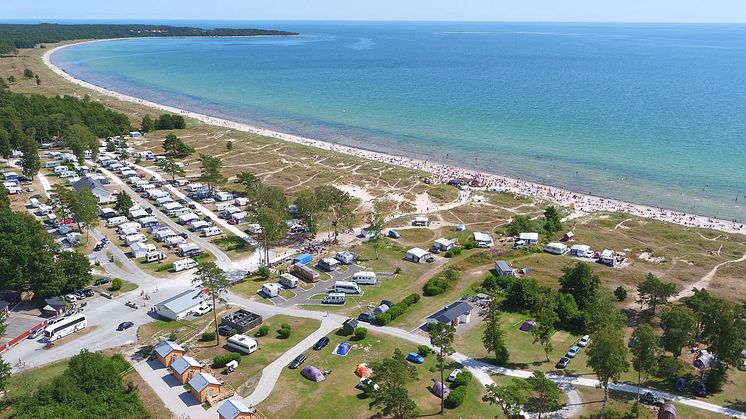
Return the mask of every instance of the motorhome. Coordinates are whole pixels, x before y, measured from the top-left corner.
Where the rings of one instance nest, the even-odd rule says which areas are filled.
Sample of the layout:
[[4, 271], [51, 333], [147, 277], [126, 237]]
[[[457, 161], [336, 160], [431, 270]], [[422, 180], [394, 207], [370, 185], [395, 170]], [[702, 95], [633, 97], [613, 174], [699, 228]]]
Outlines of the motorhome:
[[179, 260], [173, 262], [173, 268], [174, 272], [178, 272], [195, 268], [197, 267], [197, 262], [190, 258], [187, 258]]
[[134, 243], [143, 243], [147, 241], [147, 237], [142, 234], [138, 233], [137, 234], [129, 235], [124, 238], [125, 244], [130, 245]]
[[336, 281], [334, 287], [334, 293], [356, 294], [360, 294], [363, 292], [360, 288], [357, 283], [352, 282], [340, 281]]
[[261, 292], [267, 297], [271, 298], [276, 297], [279, 295], [280, 287], [275, 283], [264, 283], [261, 289]]
[[567, 252], [568, 251], [568, 247], [564, 244], [560, 243], [549, 243], [543, 248], [544, 252], [550, 253], [552, 254], [561, 255]]
[[325, 296], [322, 300], [323, 305], [324, 304], [344, 304], [346, 300], [346, 294], [342, 293], [338, 293], [334, 292], [335, 293], [330, 293]]
[[65, 318], [60, 321], [48, 326], [44, 330], [44, 335], [50, 343], [67, 336], [73, 333], [83, 329], [87, 326], [86, 316], [82, 314], [78, 314]]
[[160, 261], [166, 259], [166, 254], [162, 251], [151, 251], [146, 254], [146, 261], [149, 262]]
[[291, 274], [287, 273], [284, 273], [280, 275], [279, 283], [286, 287], [287, 288], [295, 288], [298, 286], [299, 280], [298, 278]]
[[64, 172], [70, 171], [68, 170], [70, 169], [66, 166], [64, 166], [57, 164], [59, 165], [54, 166], [53, 170], [53, 174], [56, 175], [58, 175]]
[[179, 208], [173, 209], [168, 211], [168, 215], [173, 217], [177, 217], [183, 215], [191, 213], [191, 211], [189, 208], [181, 207]]
[[221, 235], [223, 234], [223, 232], [220, 228], [216, 227], [209, 227], [202, 230], [202, 235], [205, 237], [211, 237]]
[[47, 168], [54, 168], [60, 165], [60, 162], [56, 160], [51, 160], [53, 161], [48, 161], [44, 163], [44, 167]]
[[319, 268], [325, 271], [330, 272], [335, 271], [340, 263], [336, 259], [330, 258], [324, 258], [320, 260], [319, 259], [318, 266]]
[[352, 277], [352, 282], [363, 285], [375, 285], [377, 282], [377, 277], [375, 272], [367, 271], [360, 271], [362, 272], [355, 273]]
[[251, 354], [258, 349], [258, 345], [257, 341], [252, 338], [245, 335], [240, 334], [236, 334], [228, 338], [228, 342], [226, 346], [230, 349], [234, 349], [240, 352], [247, 354]]

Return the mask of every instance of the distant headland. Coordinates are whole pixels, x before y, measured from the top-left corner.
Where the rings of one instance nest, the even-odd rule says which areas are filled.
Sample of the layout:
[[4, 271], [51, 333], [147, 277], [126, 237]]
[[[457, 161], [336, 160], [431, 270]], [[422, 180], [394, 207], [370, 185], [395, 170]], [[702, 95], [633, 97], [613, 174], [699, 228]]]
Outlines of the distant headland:
[[144, 37], [180, 37], [197, 36], [201, 37], [222, 36], [289, 36], [298, 35], [298, 33], [285, 31], [248, 28], [219, 28], [209, 29], [193, 27], [161, 25], [127, 24], [58, 24], [43, 23], [39, 24], [0, 24], [0, 54], [13, 54], [20, 48], [31, 48], [40, 44], [86, 39], [102, 39]]

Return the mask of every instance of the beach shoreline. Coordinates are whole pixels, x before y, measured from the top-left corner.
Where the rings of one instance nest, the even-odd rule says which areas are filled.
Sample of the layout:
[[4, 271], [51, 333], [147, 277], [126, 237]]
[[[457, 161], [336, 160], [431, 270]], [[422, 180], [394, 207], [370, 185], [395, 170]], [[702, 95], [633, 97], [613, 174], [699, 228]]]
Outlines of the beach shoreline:
[[645, 205], [632, 203], [575, 192], [565, 189], [489, 173], [479, 172], [474, 170], [357, 148], [275, 131], [157, 103], [121, 93], [75, 78], [51, 62], [51, 56], [61, 49], [86, 43], [110, 41], [109, 39], [81, 41], [58, 46], [45, 52], [42, 57], [43, 63], [54, 72], [69, 82], [119, 100], [185, 116], [207, 124], [263, 136], [354, 156], [361, 158], [427, 172], [437, 182], [447, 182], [454, 178], [463, 178], [478, 179], [485, 187], [499, 189], [506, 192], [530, 196], [573, 209], [570, 219], [598, 212], [618, 212], [693, 227], [712, 229], [730, 233], [746, 234], [746, 229], [741, 223]]

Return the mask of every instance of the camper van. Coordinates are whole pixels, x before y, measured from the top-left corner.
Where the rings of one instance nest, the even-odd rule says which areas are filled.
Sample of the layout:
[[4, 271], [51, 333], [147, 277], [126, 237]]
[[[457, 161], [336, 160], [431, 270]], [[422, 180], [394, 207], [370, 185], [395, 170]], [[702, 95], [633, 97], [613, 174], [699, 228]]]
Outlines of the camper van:
[[223, 233], [221, 229], [217, 227], [209, 227], [202, 230], [202, 235], [205, 237], [209, 237], [216, 236], [224, 234]]
[[375, 285], [377, 281], [377, 277], [375, 272], [367, 271], [362, 271], [357, 273], [352, 276], [352, 282], [363, 285]]
[[325, 296], [322, 301], [323, 304], [344, 304], [346, 300], [346, 294], [342, 293], [338, 293], [334, 292], [335, 293], [330, 293]]
[[296, 277], [288, 273], [284, 273], [280, 276], [279, 283], [281, 284], [287, 288], [296, 288], [298, 285], [299, 279]]
[[59, 164], [53, 167], [53, 173], [54, 175], [58, 175], [61, 173], [69, 171], [68, 167], [64, 166], [60, 166]]
[[178, 260], [173, 262], [173, 268], [174, 272], [178, 272], [190, 269], [192, 269], [197, 267], [197, 262], [190, 258], [186, 258], [184, 259]]
[[262, 287], [261, 291], [266, 297], [271, 298], [276, 297], [279, 295], [280, 287], [275, 283], [265, 283]]
[[123, 216], [115, 216], [117, 217], [113, 217], [106, 220], [106, 226], [108, 227], [117, 226], [126, 222], [127, 222], [127, 217]]
[[166, 254], [162, 251], [151, 251], [147, 253], [146, 254], [146, 261], [149, 262], [160, 261], [166, 259]]
[[564, 244], [560, 243], [550, 243], [545, 246], [543, 250], [548, 253], [559, 255], [561, 255], [567, 252], [568, 251], [568, 247]]
[[334, 291], [335, 293], [356, 294], [360, 294], [363, 292], [360, 288], [357, 283], [352, 282], [340, 281], [335, 281]]
[[168, 211], [168, 215], [174, 217], [176, 217], [190, 213], [192, 212], [189, 208], [181, 207], [179, 208], [173, 209]]
[[53, 161], [48, 161], [44, 163], [44, 167], [47, 168], [54, 168], [60, 165], [60, 162], [55, 160], [51, 160]]

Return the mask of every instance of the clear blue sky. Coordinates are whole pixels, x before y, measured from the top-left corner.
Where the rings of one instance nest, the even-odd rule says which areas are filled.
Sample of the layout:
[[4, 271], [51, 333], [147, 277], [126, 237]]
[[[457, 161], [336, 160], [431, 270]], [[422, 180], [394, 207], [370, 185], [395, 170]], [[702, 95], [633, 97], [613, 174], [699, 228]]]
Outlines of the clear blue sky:
[[647, 22], [746, 22], [746, 0], [211, 0], [17, 0], [5, 5], [0, 19], [29, 19], [49, 21], [61, 19], [84, 20], [140, 19], [161, 20], [171, 19], [216, 20], [455, 20], [478, 21], [586, 21]]

